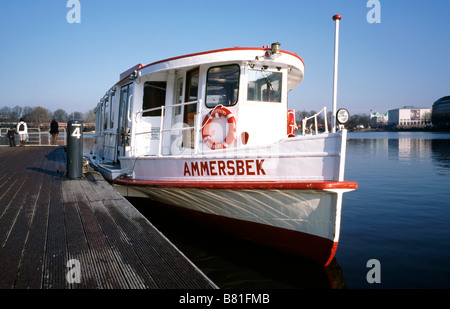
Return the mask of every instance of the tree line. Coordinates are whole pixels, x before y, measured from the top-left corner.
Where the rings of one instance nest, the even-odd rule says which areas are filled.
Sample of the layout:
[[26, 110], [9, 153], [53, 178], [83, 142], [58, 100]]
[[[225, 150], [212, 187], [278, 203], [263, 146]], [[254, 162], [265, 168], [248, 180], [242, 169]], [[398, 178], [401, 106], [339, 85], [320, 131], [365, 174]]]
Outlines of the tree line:
[[[4, 107], [0, 108], [0, 122], [17, 122], [20, 118], [24, 118], [27, 122], [42, 123], [46, 123], [54, 119], [59, 122], [66, 122], [71, 119], [80, 119], [88, 123], [95, 123], [95, 115], [93, 110], [89, 110], [87, 113], [77, 112], [68, 113], [63, 109], [57, 109], [56, 111], [52, 112], [46, 108], [40, 106], [36, 107], [31, 107], [27, 106], [23, 107], [19, 106], [12, 107]], [[361, 124], [367, 126], [369, 120], [369, 116], [365, 114], [357, 114], [355, 115], [351, 115], [348, 124], [349, 127]], [[309, 117], [317, 113], [315, 110], [309, 111], [302, 110], [304, 111], [296, 111], [295, 115], [297, 124], [300, 124], [305, 117]], [[328, 110], [327, 117], [328, 122], [331, 123], [332, 112]], [[323, 124], [323, 113], [318, 115], [318, 122]]]
[[95, 123], [95, 115], [93, 109], [85, 113], [79, 112], [74, 112], [68, 113], [62, 109], [58, 109], [53, 112], [44, 107], [39, 106], [35, 107], [24, 106], [24, 107], [19, 106], [11, 107], [6, 106], [1, 108], [0, 109], [0, 123], [11, 123], [18, 122], [22, 117], [26, 122], [33, 123], [38, 125], [51, 122], [52, 119], [54, 119], [58, 122], [66, 122], [71, 119], [79, 119], [86, 123]]
[[[0, 123], [6, 123], [17, 122], [23, 117], [25, 121], [39, 125], [43, 123], [49, 123], [53, 118], [58, 122], [66, 122], [71, 119], [79, 119], [86, 123], [95, 123], [95, 114], [93, 110], [90, 110], [86, 113], [76, 112], [67, 113], [64, 109], [58, 109], [53, 112], [44, 107], [15, 106], [13, 108], [5, 106], [5, 107], [0, 108]], [[351, 116], [348, 122], [345, 126], [348, 128], [353, 128], [359, 125], [368, 126], [370, 119], [367, 114], [356, 114]], [[309, 117], [317, 113], [315, 110], [308, 111], [302, 110], [304, 111], [296, 111], [295, 116], [297, 125], [301, 126], [302, 121], [305, 117]], [[330, 126], [332, 119], [332, 111], [327, 111], [327, 121]], [[320, 126], [324, 123], [323, 113], [318, 115], [318, 122]], [[312, 121], [311, 119], [308, 124]]]

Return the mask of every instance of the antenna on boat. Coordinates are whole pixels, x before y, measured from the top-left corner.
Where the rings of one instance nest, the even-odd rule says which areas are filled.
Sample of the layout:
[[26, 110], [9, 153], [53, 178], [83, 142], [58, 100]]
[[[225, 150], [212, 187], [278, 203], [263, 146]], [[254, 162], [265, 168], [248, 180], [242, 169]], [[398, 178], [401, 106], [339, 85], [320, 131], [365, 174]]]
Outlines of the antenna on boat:
[[336, 124], [337, 102], [337, 83], [338, 61], [338, 57], [339, 35], [339, 23], [343, 16], [339, 15], [335, 15], [334, 14], [333, 19], [335, 22], [335, 36], [334, 57], [334, 66], [333, 87], [333, 96], [332, 100], [333, 108], [333, 115], [332, 132], [335, 133], [336, 131]]

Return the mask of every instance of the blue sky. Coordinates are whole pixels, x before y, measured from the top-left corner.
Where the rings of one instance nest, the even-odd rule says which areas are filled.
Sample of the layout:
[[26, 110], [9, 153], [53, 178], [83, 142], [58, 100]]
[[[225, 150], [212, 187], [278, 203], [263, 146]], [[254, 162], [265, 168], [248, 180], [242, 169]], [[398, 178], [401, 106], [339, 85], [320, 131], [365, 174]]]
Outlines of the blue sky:
[[77, 111], [86, 112], [94, 107], [107, 90], [118, 81], [119, 74], [138, 63], [144, 64], [179, 55], [234, 46], [263, 46], [279, 41], [282, 49], [299, 54], [305, 62], [306, 69], [303, 83], [289, 94], [289, 107], [298, 110], [320, 110], [324, 105], [331, 109], [334, 36], [333, 14], [341, 14], [340, 33], [338, 97], [338, 107], [346, 107], [352, 113], [368, 113], [370, 109], [381, 112], [407, 105], [430, 108], [435, 100], [450, 93], [450, 0], [380, 0], [381, 23], [369, 23], [365, 17], [371, 8], [366, 7], [368, 0], [222, 0], [167, 0], [163, 1], [143, 0], [81, 0], [81, 23], [68, 23], [66, 17], [70, 9], [66, 7], [67, 0], [0, 0], [0, 94], [0, 106], [43, 106], [52, 111], [62, 108], [69, 112]]

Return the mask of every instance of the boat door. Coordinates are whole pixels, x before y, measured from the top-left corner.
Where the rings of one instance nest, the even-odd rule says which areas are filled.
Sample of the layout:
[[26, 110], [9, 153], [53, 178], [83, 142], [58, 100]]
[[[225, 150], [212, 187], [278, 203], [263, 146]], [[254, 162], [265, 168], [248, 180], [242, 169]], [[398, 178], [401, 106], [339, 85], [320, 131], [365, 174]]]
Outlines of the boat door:
[[127, 150], [129, 152], [130, 142], [130, 137], [131, 113], [130, 109], [132, 105], [132, 101], [134, 92], [134, 87], [132, 83], [131, 84], [125, 85], [121, 87], [119, 107], [118, 132], [118, 139], [116, 145], [116, 152], [117, 156], [115, 161], [117, 162], [120, 156], [125, 156]]
[[[199, 68], [197, 67], [187, 72], [186, 77], [186, 81], [185, 102], [195, 102], [195, 103], [184, 106], [184, 111], [183, 122], [189, 127], [193, 127], [195, 124], [195, 115], [197, 111], [197, 106], [199, 83]], [[183, 139], [183, 146], [186, 148], [194, 148], [194, 129], [184, 130]]]

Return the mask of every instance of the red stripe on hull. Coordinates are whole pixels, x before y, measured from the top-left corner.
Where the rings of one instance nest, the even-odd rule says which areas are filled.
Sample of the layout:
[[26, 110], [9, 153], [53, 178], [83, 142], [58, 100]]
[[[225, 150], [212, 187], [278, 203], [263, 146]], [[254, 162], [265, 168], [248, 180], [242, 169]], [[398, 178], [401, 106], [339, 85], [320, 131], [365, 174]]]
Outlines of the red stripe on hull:
[[184, 215], [188, 216], [200, 224], [229, 233], [239, 238], [262, 244], [312, 261], [324, 266], [328, 266], [334, 257], [338, 243], [331, 240], [317, 236], [296, 231], [271, 226], [253, 222], [204, 213], [184, 208], [165, 204], [164, 206]]
[[353, 190], [357, 189], [358, 185], [356, 182], [344, 181], [316, 181], [312, 182], [286, 181], [175, 181], [153, 180], [118, 179], [113, 181], [118, 184], [136, 186], [170, 187], [173, 188], [187, 188], [210, 189], [232, 189], [237, 190], [250, 189], [273, 190], [335, 190], [339, 189], [348, 190]]

